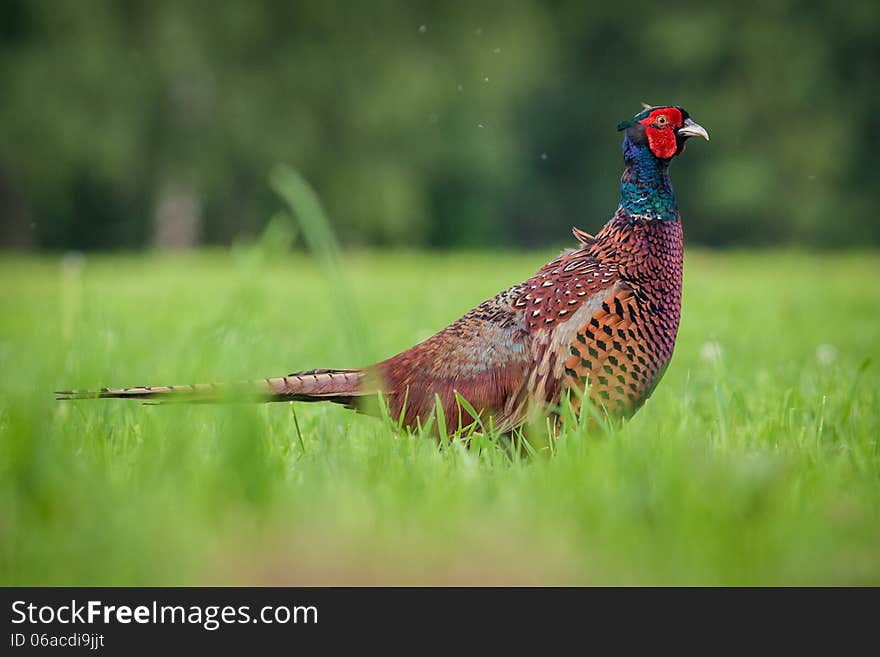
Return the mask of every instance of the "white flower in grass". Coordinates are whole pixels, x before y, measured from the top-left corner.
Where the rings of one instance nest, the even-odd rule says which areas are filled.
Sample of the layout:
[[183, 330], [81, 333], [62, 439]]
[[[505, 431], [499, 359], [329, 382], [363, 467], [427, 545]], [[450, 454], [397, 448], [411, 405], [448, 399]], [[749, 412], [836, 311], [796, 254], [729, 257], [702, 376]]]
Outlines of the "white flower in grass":
[[721, 345], [716, 341], [710, 341], [705, 343], [701, 346], [700, 353], [701, 358], [705, 361], [712, 363], [719, 362], [723, 354]]
[[837, 356], [837, 348], [830, 344], [819, 344], [816, 349], [816, 358], [818, 363], [822, 366], [828, 366], [836, 360]]
[[86, 259], [83, 253], [76, 251], [70, 251], [65, 253], [61, 260], [61, 270], [63, 278], [77, 278], [82, 272], [85, 266]]

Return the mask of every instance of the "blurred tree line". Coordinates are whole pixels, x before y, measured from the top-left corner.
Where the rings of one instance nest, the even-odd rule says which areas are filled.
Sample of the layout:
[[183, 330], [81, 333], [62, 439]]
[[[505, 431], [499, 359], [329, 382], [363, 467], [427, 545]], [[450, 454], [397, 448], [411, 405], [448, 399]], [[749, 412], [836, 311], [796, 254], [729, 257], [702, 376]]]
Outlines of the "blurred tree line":
[[880, 244], [877, 175], [880, 159], [874, 115], [880, 102], [880, 3], [871, 1], [725, 3], [493, 2], [331, 2], [319, 0], [144, 1], [4, 0], [0, 4], [0, 245], [63, 249], [103, 249], [227, 242], [258, 233], [281, 204], [267, 185], [267, 173], [276, 162], [290, 163], [314, 185], [344, 243], [351, 245], [483, 246], [560, 244], [572, 223], [594, 231], [610, 216], [616, 204], [621, 161], [616, 123], [638, 111], [640, 102], [681, 104], [711, 132], [713, 142], [693, 144], [673, 173], [690, 241], [714, 245], [794, 243], [835, 246]]

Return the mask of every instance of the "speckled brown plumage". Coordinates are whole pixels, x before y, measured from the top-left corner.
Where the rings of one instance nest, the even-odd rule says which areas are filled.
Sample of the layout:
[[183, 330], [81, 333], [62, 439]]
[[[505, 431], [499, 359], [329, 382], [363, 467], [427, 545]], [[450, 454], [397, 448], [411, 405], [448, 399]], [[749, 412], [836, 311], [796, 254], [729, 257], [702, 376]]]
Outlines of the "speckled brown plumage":
[[[688, 136], [708, 136], [680, 107], [649, 108], [623, 124], [625, 170], [621, 182], [621, 202], [613, 218], [594, 236], [574, 228], [579, 247], [563, 253], [525, 281], [497, 294], [424, 342], [373, 366], [361, 369], [313, 370], [228, 387], [206, 386], [164, 386], [61, 393], [62, 398], [105, 397], [209, 400], [223, 393], [269, 401], [332, 401], [356, 405], [357, 398], [382, 392], [387, 399], [392, 417], [401, 417], [409, 427], [427, 422], [438, 400], [442, 405], [448, 429], [473, 420], [455, 397], [460, 394], [481, 416], [494, 418], [494, 426], [507, 432], [527, 421], [533, 413], [552, 413], [566, 391], [587, 391], [593, 406], [613, 414], [631, 415], [652, 393], [672, 356], [680, 318], [683, 245], [680, 217], [667, 173], [670, 160], [683, 151]], [[583, 395], [570, 395], [576, 406]]]
[[601, 408], [626, 414], [634, 412], [650, 394], [672, 353], [680, 318], [682, 235], [680, 223], [637, 219], [619, 212], [592, 240], [548, 263], [528, 280], [497, 295], [428, 340], [378, 365], [386, 391], [392, 391], [391, 410], [397, 415], [405, 408], [405, 422], [425, 421], [432, 408], [434, 395], [438, 394], [448, 414], [458, 415], [453, 391], [459, 391], [475, 408], [492, 412], [499, 427], [510, 429], [526, 421], [531, 412], [556, 406], [564, 389], [589, 387], [589, 398]]

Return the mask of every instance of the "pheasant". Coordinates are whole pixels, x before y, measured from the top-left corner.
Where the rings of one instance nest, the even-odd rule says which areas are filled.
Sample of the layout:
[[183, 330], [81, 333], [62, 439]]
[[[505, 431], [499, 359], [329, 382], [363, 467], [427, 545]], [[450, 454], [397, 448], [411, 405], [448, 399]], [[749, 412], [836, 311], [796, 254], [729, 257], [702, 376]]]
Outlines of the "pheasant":
[[497, 294], [420, 344], [370, 367], [355, 369], [317, 369], [237, 384], [142, 387], [58, 392], [58, 399], [113, 398], [159, 400], [213, 401], [230, 397], [267, 401], [330, 401], [358, 407], [358, 399], [382, 393], [392, 416], [411, 428], [425, 423], [440, 402], [450, 431], [475, 421], [461, 397], [478, 416], [493, 415], [495, 427], [506, 433], [526, 423], [534, 412], [552, 413], [566, 393], [580, 413], [582, 399], [612, 415], [629, 416], [637, 411], [651, 394], [671, 359], [680, 320], [683, 250], [681, 219], [667, 170], [672, 159], [683, 152], [689, 137], [710, 137], [680, 106], [649, 106], [617, 127], [624, 133], [620, 204], [611, 219], [594, 237], [574, 227], [578, 248], [564, 251], [527, 280]]

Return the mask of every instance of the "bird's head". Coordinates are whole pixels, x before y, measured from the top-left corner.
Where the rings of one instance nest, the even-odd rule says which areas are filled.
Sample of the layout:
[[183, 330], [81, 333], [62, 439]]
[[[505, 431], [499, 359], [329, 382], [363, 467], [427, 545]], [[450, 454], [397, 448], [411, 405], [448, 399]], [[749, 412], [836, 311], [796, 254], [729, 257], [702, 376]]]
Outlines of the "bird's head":
[[696, 136], [709, 140], [709, 136], [706, 130], [690, 118], [686, 110], [678, 106], [645, 106], [643, 110], [630, 119], [622, 122], [618, 126], [618, 130], [625, 130], [628, 138], [635, 145], [647, 144], [654, 156], [660, 159], [668, 160], [684, 151], [686, 139]]

